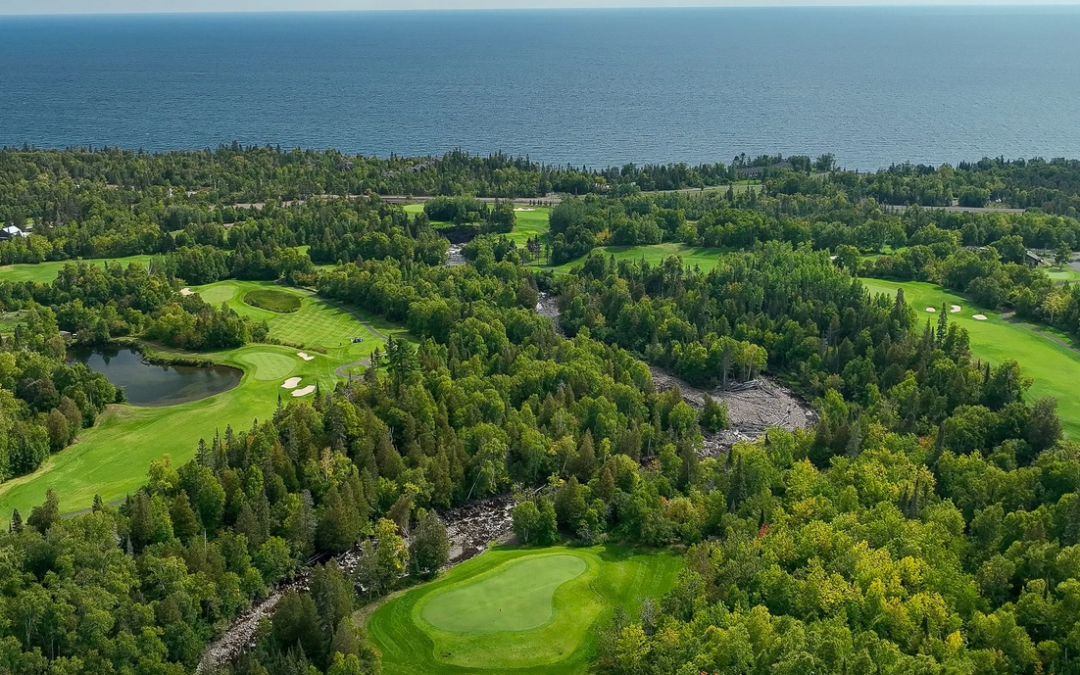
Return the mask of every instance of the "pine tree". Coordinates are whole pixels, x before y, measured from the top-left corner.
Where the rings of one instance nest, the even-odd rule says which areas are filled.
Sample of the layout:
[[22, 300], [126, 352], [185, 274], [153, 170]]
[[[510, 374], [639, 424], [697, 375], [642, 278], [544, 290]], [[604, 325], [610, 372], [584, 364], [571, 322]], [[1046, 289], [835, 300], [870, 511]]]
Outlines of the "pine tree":
[[9, 529], [10, 532], [17, 533], [21, 532], [23, 528], [22, 518], [18, 510], [19, 509], [13, 509], [13, 511]]

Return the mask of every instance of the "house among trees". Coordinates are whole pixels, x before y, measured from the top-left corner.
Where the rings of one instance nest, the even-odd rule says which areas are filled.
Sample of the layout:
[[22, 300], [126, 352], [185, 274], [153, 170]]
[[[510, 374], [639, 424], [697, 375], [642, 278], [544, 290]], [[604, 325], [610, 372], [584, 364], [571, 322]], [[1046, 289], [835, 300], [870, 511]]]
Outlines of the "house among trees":
[[1033, 268], [1036, 268], [1044, 264], [1044, 259], [1040, 256], [1031, 250], [1025, 250], [1024, 262], [1026, 266]]
[[29, 234], [23, 231], [15, 225], [10, 225], [0, 229], [0, 241], [6, 241], [18, 237], [25, 237]]

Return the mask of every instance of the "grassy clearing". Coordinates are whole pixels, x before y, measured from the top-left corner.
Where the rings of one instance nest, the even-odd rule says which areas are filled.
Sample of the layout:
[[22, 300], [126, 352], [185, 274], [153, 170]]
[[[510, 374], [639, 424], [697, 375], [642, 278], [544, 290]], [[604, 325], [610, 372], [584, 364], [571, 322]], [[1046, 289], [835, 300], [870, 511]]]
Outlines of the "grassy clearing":
[[253, 307], [280, 313], [289, 313], [297, 311], [301, 308], [301, 297], [295, 294], [273, 289], [259, 289], [247, 292], [244, 297], [244, 302]]
[[547, 236], [549, 228], [550, 207], [541, 207], [518, 206], [519, 209], [536, 209], [532, 211], [515, 211], [515, 225], [512, 232], [505, 236], [520, 246], [524, 246], [529, 239], [539, 236], [543, 238]]
[[[506, 236], [520, 246], [524, 246], [528, 239], [538, 236], [546, 236], [549, 230], [550, 207], [538, 207], [515, 205], [515, 225], [512, 232], [504, 236]], [[423, 212], [423, 203], [403, 205], [405, 212], [414, 215]], [[451, 222], [431, 221], [434, 227], [451, 226]]]
[[669, 552], [645, 553], [616, 546], [586, 548], [523, 549], [499, 546], [451, 570], [444, 577], [391, 599], [370, 615], [368, 632], [383, 654], [383, 671], [389, 675], [484, 673], [501, 673], [509, 670], [550, 675], [586, 672], [595, 650], [595, 633], [589, 629], [619, 606], [634, 614], [644, 597], [658, 597], [671, 587], [682, 560]]
[[1080, 272], [1069, 267], [1060, 268], [1056, 267], [1054, 268], [1046, 268], [1045, 271], [1048, 277], [1056, 282], [1067, 282], [1080, 281]]
[[[302, 386], [318, 384], [327, 389], [340, 379], [334, 369], [367, 357], [384, 343], [349, 312], [303, 291], [278, 287], [269, 282], [240, 282], [228, 281], [194, 289], [203, 296], [227, 303], [237, 311], [268, 322], [271, 337], [291, 343], [324, 348], [326, 353], [311, 351], [312, 361], [300, 359], [295, 347], [254, 344], [237, 349], [207, 354], [214, 362], [243, 369], [245, 374], [237, 388], [208, 398], [174, 406], [152, 408], [123, 405], [111, 406], [99, 419], [97, 426], [82, 431], [77, 444], [49, 458], [37, 472], [0, 484], [0, 513], [6, 518], [14, 507], [27, 514], [32, 506], [42, 502], [47, 487], [52, 486], [60, 496], [62, 510], [66, 512], [88, 507], [97, 493], [106, 501], [123, 498], [144, 483], [150, 462], [167, 454], [178, 464], [190, 460], [196, 452], [200, 438], [210, 440], [216, 432], [224, 433], [226, 425], [245, 429], [273, 414], [280, 393], [286, 403], [292, 396], [280, 386], [287, 377], [302, 377]], [[271, 288], [300, 297], [301, 308], [297, 312], [282, 314], [251, 307], [242, 301], [247, 292]], [[404, 329], [377, 321], [373, 324], [383, 335], [404, 335]], [[365, 336], [363, 343], [343, 342], [345, 336]]]
[[[697, 267], [706, 273], [717, 267], [719, 256], [725, 253], [724, 249], [692, 247], [684, 244], [676, 243], [665, 243], [663, 244], [636, 246], [615, 246], [601, 247], [593, 250], [603, 252], [607, 255], [612, 255], [618, 260], [629, 260], [638, 261], [643, 260], [653, 265], [659, 264], [669, 257], [675, 255], [681, 256], [684, 266]], [[574, 267], [583, 263], [584, 258], [580, 258], [551, 268], [558, 273], [567, 273]]]
[[107, 262], [111, 264], [121, 263], [125, 265], [135, 263], [146, 267], [151, 258], [150, 254], [108, 259], [74, 260], [47, 262], [32, 264], [19, 264], [0, 266], [0, 279], [17, 282], [32, 281], [38, 283], [49, 283], [55, 280], [58, 273], [66, 264], [81, 262], [102, 266]]
[[[922, 315], [927, 307], [934, 307], [939, 313], [943, 303], [962, 306], [961, 312], [949, 315], [949, 320], [969, 331], [972, 353], [978, 358], [998, 364], [1010, 358], [1019, 362], [1025, 374], [1035, 379], [1029, 393], [1030, 400], [1053, 395], [1058, 401], [1058, 412], [1065, 430], [1070, 437], [1080, 440], [1080, 398], [1075, 396], [1075, 383], [1080, 381], [1080, 353], [1052, 339], [1048, 334], [1068, 344], [1069, 338], [1046, 328], [1039, 328], [1045, 335], [1026, 324], [1004, 320], [999, 313], [979, 308], [965, 298], [935, 285], [919, 282], [896, 282], [874, 279], [862, 279], [863, 284], [873, 293], [885, 293], [895, 297], [897, 288], [903, 288], [906, 300]], [[984, 322], [972, 318], [976, 313], [988, 317]], [[926, 312], [935, 324], [937, 315]]]

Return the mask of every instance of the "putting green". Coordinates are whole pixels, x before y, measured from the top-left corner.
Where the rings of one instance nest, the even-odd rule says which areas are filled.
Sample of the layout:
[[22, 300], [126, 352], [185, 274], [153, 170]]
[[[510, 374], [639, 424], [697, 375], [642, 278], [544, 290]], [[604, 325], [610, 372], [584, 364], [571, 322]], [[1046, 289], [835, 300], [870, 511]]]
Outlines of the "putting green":
[[553, 599], [556, 589], [564, 583], [580, 575], [588, 569], [586, 562], [575, 555], [547, 555], [512, 561], [479, 578], [471, 580], [461, 585], [433, 595], [423, 604], [421, 612], [423, 618], [434, 627], [454, 633], [520, 631], [536, 628], [548, 622], [554, 613]]
[[236, 284], [229, 282], [220, 282], [211, 285], [193, 288], [200, 296], [203, 301], [209, 304], [216, 305], [230, 301], [237, 295], [238, 287]]
[[647, 553], [612, 545], [603, 547], [534, 549], [496, 547], [448, 572], [444, 577], [388, 600], [371, 614], [367, 623], [369, 634], [383, 655], [383, 672], [388, 675], [493, 674], [513, 670], [541, 675], [585, 674], [596, 651], [596, 633], [592, 628], [619, 607], [634, 615], [645, 597], [659, 598], [672, 586], [682, 560], [669, 552]]
[[257, 380], [264, 381], [283, 379], [291, 374], [300, 364], [300, 358], [296, 356], [290, 356], [276, 352], [264, 351], [257, 351], [243, 354], [236, 359], [240, 362], [251, 367], [252, 373]]

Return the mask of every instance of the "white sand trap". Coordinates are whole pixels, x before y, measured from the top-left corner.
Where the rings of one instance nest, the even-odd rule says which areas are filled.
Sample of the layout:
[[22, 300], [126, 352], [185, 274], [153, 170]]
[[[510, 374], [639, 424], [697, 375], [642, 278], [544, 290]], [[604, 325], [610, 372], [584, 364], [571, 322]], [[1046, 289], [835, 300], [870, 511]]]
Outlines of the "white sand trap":
[[178, 292], [183, 296], [189, 296], [194, 294], [194, 293], [191, 288], [187, 287], [186, 287], [182, 289]]
[[301, 377], [291, 377], [282, 384], [282, 388], [290, 389], [294, 389], [298, 386], [302, 379]]
[[977, 314], [972, 316], [972, 318], [978, 321], [983, 321], [988, 320], [986, 316], [982, 314]]
[[955, 304], [950, 306], [950, 313], [959, 313], [962, 309], [960, 305], [955, 305]]
[[316, 387], [315, 385], [309, 385], [299, 389], [294, 390], [292, 393], [292, 397], [301, 397], [310, 394], [315, 391]]
[[934, 307], [927, 307], [925, 311], [929, 313], [936, 313], [936, 308]]
[[534, 208], [515, 208], [514, 211], [517, 212], [534, 212], [537, 210]]
[[297, 355], [301, 358], [306, 361], [310, 361], [314, 359], [314, 356], [310, 356], [305, 352], [298, 352]]

